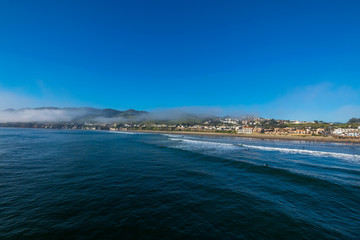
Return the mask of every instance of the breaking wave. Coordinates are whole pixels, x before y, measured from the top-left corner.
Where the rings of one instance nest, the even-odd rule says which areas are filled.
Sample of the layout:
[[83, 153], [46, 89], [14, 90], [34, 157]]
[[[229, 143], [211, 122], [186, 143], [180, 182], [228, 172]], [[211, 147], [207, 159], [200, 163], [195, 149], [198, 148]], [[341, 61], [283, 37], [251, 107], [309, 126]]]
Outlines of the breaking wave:
[[[186, 144], [182, 144], [182, 149], [191, 150], [201, 149], [208, 150], [212, 150], [210, 149], [217, 150], [236, 150], [240, 148], [238, 145], [227, 143], [221, 143], [206, 141], [200, 141], [187, 139], [173, 138], [169, 138], [169, 139], [174, 141], [178, 141]], [[190, 143], [188, 144], [185, 143]]]
[[265, 151], [275, 151], [290, 154], [303, 154], [315, 156], [320, 157], [329, 157], [348, 160], [353, 161], [360, 161], [360, 155], [332, 152], [318, 151], [302, 149], [282, 148], [259, 146], [251, 145], [241, 144], [238, 146], [242, 146], [251, 149], [253, 149]]
[[176, 138], [169, 136], [171, 141], [177, 141], [180, 143], [174, 146], [177, 148], [180, 148], [184, 150], [190, 150], [192, 151], [197, 150], [202, 151], [200, 150], [205, 150], [221, 152], [228, 151], [251, 149], [263, 151], [281, 152], [287, 154], [296, 154], [309, 155], [319, 157], [326, 157], [339, 159], [353, 162], [360, 163], [360, 155], [336, 152], [332, 152], [311, 150], [304, 149], [288, 148], [284, 148], [263, 146], [243, 144], [221, 143], [217, 142], [205, 141], [194, 140], [192, 139]]
[[110, 133], [121, 134], [129, 134], [130, 135], [137, 134], [139, 133], [132, 132], [118, 131], [109, 131]]

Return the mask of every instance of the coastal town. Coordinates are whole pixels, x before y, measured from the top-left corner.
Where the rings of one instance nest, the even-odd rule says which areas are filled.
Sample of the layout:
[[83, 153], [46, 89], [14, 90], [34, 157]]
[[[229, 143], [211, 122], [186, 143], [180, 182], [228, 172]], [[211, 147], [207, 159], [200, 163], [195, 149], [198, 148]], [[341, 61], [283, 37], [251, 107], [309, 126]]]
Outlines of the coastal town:
[[[264, 134], [269, 135], [296, 136], [331, 136], [339, 138], [360, 138], [360, 124], [327, 123], [320, 121], [307, 122], [307, 121], [263, 119], [261, 118], [255, 118], [246, 120], [242, 120], [231, 118], [219, 118], [214, 121], [206, 121], [201, 124], [161, 124], [151, 123], [135, 124], [137, 123], [114, 124], [108, 128], [112, 131], [146, 130], [167, 131], [201, 132], [216, 133], [225, 133], [243, 135], [260, 135]], [[96, 129], [96, 127], [92, 125], [92, 129]], [[88, 129], [89, 125], [84, 128]]]
[[80, 123], [76, 122], [50, 123], [14, 123], [0, 124], [3, 127], [43, 128], [48, 129], [71, 129], [94, 130], [123, 131], [169, 131], [181, 133], [191, 132], [200, 133], [219, 133], [236, 135], [255, 136], [255, 135], [262, 136], [317, 136], [326, 137], [331, 136], [336, 138], [355, 139], [360, 138], [360, 126], [359, 119], [354, 118], [345, 123], [329, 123], [321, 121], [276, 120], [274, 119], [268, 119], [257, 117], [250, 117], [242, 119], [227, 117], [219, 117], [204, 120], [194, 119], [190, 120], [174, 121], [130, 121], [114, 123], [106, 123], [86, 122]]

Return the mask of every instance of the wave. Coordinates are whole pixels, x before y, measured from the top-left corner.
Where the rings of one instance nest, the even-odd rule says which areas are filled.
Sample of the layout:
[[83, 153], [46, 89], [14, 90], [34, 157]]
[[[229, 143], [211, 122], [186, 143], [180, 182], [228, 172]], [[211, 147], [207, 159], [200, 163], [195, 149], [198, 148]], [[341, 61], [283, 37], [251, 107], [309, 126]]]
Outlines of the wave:
[[200, 141], [187, 139], [173, 138], [169, 138], [170, 140], [182, 142], [187, 143], [191, 143], [191, 145], [185, 146], [187, 145], [183, 146], [187, 148], [190, 146], [196, 146], [199, 150], [199, 148], [204, 149], [208, 149], [227, 150], [234, 150], [239, 149], [239, 146], [234, 144], [226, 143], [221, 143], [206, 141]]
[[262, 146], [249, 145], [243, 144], [239, 144], [239, 146], [242, 146], [251, 149], [253, 149], [265, 151], [274, 151], [281, 152], [289, 154], [303, 154], [315, 156], [320, 157], [331, 157], [335, 158], [348, 160], [357, 162], [360, 161], [360, 155], [332, 152], [318, 151], [301, 149], [283, 148], [270, 147]]
[[140, 133], [131, 132], [117, 131], [109, 131], [110, 133], [121, 134], [127, 134], [131, 135], [135, 134], [139, 134]]
[[283, 148], [262, 146], [243, 144], [222, 143], [216, 142], [207, 141], [191, 140], [193, 139], [176, 138], [169, 136], [171, 141], [178, 141], [184, 143], [190, 143], [188, 144], [177, 145], [176, 147], [179, 147], [185, 150], [216, 150], [221, 151], [232, 150], [236, 150], [253, 149], [263, 151], [268, 151], [279, 152], [289, 154], [301, 154], [314, 156], [319, 157], [326, 157], [335, 158], [348, 161], [360, 163], [360, 155], [344, 153], [320, 151], [303, 149], [287, 148]]
[[170, 134], [163, 134], [161, 135], [166, 136], [170, 138], [175, 138], [173, 139], [178, 138], [184, 137], [182, 135]]

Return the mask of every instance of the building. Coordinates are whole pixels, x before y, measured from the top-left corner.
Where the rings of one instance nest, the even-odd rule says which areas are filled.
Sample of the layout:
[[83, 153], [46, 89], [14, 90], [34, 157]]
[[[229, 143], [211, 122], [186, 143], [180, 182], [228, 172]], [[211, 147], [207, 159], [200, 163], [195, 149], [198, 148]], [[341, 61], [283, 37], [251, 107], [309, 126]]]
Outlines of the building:
[[239, 134], [252, 134], [253, 132], [253, 128], [251, 127], [242, 127], [238, 129], [237, 132]]

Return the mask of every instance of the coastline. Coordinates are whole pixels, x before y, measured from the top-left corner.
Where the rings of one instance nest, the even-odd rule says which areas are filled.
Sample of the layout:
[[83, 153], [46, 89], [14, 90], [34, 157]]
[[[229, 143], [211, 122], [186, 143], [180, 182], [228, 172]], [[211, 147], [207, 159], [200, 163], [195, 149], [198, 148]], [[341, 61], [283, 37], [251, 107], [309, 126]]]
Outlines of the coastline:
[[154, 133], [165, 134], [188, 135], [205, 136], [216, 137], [231, 137], [260, 139], [269, 140], [297, 141], [320, 142], [324, 142], [345, 143], [360, 144], [360, 139], [344, 139], [336, 138], [329, 136], [330, 137], [316, 136], [307, 136], [279, 135], [257, 134], [238, 134], [222, 133], [200, 132], [194, 132], [166, 131], [144, 130], [126, 130], [129, 132], [135, 132]]
[[[241, 138], [256, 139], [280, 141], [296, 141], [319, 142], [328, 142], [339, 143], [348, 144], [346, 143], [355, 144], [360, 144], [360, 139], [356, 139], [350, 138], [347, 139], [335, 138], [331, 136], [326, 137], [320, 136], [305, 136], [283, 135], [257, 134], [239, 134], [223, 133], [207, 132], [185, 131], [167, 131], [145, 130], [120, 130], [120, 132], [135, 132], [148, 133], [163, 134], [186, 135], [202, 136], [217, 137], [228, 137]], [[115, 132], [117, 131], [105, 130], [97, 130], [75, 129], [59, 129], [39, 128], [17, 127], [0, 127], [1, 128], [15, 128], [13, 129], [22, 128], [33, 129], [56, 130], [70, 130], [93, 131], [98, 131]]]

